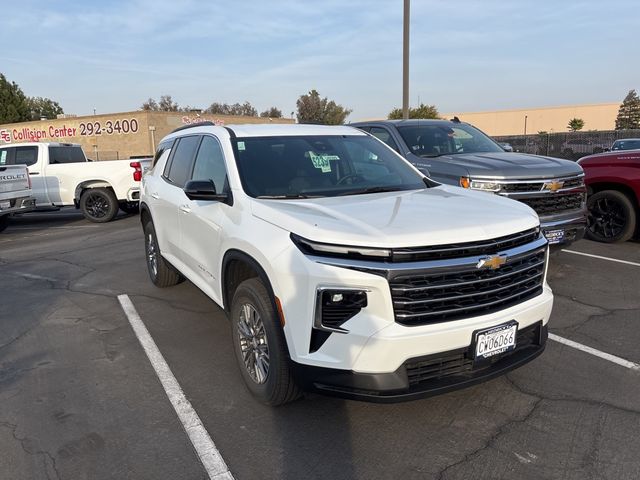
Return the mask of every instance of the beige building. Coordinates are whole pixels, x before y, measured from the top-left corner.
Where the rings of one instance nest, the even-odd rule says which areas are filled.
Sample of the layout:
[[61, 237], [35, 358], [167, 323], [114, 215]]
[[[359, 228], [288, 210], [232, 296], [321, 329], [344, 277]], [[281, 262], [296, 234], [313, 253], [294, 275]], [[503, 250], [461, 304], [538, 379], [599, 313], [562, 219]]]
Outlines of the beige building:
[[132, 157], [151, 156], [160, 140], [174, 129], [188, 124], [208, 120], [220, 125], [251, 123], [294, 123], [294, 119], [278, 118], [273, 119], [258, 117], [200, 114], [185, 112], [132, 111], [128, 112], [87, 116], [67, 116], [53, 120], [34, 121], [0, 125], [0, 146], [4, 143], [17, 143], [38, 141], [47, 142], [79, 143], [89, 158], [96, 160], [128, 159]]
[[455, 112], [443, 114], [443, 118], [452, 118], [456, 116], [461, 120], [472, 124], [491, 136], [516, 135], [525, 134], [525, 121], [527, 134], [533, 134], [543, 131], [551, 133], [568, 132], [568, 122], [574, 118], [581, 118], [585, 123], [583, 131], [594, 130], [613, 130], [615, 126], [615, 120], [620, 106], [619, 103], [580, 105], [538, 108], [475, 112]]

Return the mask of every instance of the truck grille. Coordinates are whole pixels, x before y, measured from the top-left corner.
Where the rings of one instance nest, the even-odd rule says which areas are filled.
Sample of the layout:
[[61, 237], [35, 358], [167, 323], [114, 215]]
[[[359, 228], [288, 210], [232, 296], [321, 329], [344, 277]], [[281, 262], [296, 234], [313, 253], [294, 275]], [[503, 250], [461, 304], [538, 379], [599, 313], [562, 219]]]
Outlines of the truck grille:
[[[536, 193], [544, 191], [544, 187], [545, 183], [553, 181], [554, 179], [547, 180], [543, 180], [527, 182], [505, 183], [501, 185], [500, 193]], [[584, 179], [581, 175], [577, 177], [563, 178], [555, 179], [563, 182], [562, 189], [568, 189], [584, 187]]]
[[[470, 348], [463, 348], [457, 350], [445, 352], [407, 361], [405, 365], [410, 386], [414, 387], [422, 383], [460, 375], [470, 375], [475, 372]], [[533, 346], [537, 346], [543, 343], [546, 337], [541, 339], [541, 321], [517, 331], [515, 350], [502, 355], [497, 355], [479, 368], [490, 368], [493, 363], [501, 361], [508, 356], [516, 354]]]
[[519, 199], [524, 203], [534, 209], [538, 215], [546, 215], [571, 210], [576, 210], [581, 209], [584, 201], [584, 193], [571, 193], [569, 194], [548, 194], [542, 197], [526, 198]]
[[487, 314], [501, 310], [525, 301], [542, 293], [545, 267], [546, 245], [520, 255], [496, 270], [480, 269], [474, 267], [449, 267], [444, 270], [438, 269], [427, 269], [405, 273], [399, 272], [389, 280], [396, 322], [409, 326], [429, 324]]

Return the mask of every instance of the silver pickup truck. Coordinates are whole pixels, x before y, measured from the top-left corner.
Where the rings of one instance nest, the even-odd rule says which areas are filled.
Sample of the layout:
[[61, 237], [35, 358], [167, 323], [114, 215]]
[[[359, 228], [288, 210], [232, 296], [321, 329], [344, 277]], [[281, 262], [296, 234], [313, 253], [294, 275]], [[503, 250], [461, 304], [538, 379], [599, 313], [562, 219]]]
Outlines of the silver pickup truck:
[[443, 183], [496, 194], [523, 202], [535, 210], [540, 219], [543, 232], [550, 244], [566, 245], [583, 237], [586, 225], [586, 192], [583, 169], [577, 163], [560, 159], [507, 151], [485, 134], [471, 125], [455, 119], [451, 121], [443, 120], [397, 120], [362, 122], [350, 124], [369, 133], [385, 143], [434, 180]]
[[3, 231], [8, 225], [10, 216], [17, 213], [24, 213], [35, 209], [35, 201], [31, 196], [31, 184], [26, 166], [22, 165], [4, 165], [2, 159], [2, 154], [0, 154], [0, 231]]

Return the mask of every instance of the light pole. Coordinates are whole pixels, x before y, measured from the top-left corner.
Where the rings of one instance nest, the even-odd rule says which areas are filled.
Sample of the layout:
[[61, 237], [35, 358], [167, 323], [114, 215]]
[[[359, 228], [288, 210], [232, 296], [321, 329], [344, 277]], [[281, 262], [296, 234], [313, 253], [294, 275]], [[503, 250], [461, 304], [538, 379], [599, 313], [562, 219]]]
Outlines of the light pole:
[[410, 34], [409, 36], [410, 16], [410, 0], [404, 0], [403, 27], [403, 108], [402, 106], [403, 113], [403, 119], [409, 119], [409, 42]]
[[524, 121], [524, 149], [526, 154], [528, 152], [528, 148], [526, 136], [527, 132], [527, 120], [528, 116], [526, 115], [525, 114]]

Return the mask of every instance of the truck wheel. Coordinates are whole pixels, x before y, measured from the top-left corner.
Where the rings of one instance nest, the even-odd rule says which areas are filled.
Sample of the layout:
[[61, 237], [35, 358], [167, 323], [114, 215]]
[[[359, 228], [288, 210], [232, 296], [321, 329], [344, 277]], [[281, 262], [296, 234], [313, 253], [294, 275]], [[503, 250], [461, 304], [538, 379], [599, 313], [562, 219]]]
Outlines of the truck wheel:
[[156, 233], [152, 221], [148, 220], [144, 225], [145, 245], [146, 260], [149, 274], [151, 280], [155, 286], [162, 288], [176, 285], [182, 281], [181, 275], [162, 257], [158, 243]]
[[105, 223], [114, 219], [118, 212], [119, 207], [117, 199], [112, 190], [104, 188], [89, 188], [82, 193], [79, 204], [81, 210], [86, 219], [95, 223]]
[[139, 213], [139, 202], [122, 202], [119, 204], [119, 208], [124, 212], [128, 214], [135, 214]]
[[0, 232], [4, 231], [8, 226], [9, 224], [9, 215], [3, 215], [1, 216], [0, 217]]
[[588, 197], [587, 203], [588, 211], [588, 227], [586, 231], [586, 236], [593, 240], [609, 243], [623, 242], [628, 240], [633, 236], [636, 225], [636, 213], [633, 204], [626, 195], [621, 192], [614, 190], [606, 190], [594, 194]]
[[287, 348], [282, 327], [274, 309], [271, 297], [260, 278], [251, 278], [241, 283], [234, 294], [231, 306], [232, 333], [235, 354], [243, 378], [249, 390], [260, 402], [273, 406], [281, 405], [297, 399], [300, 395], [300, 390], [293, 378], [287, 352]]

